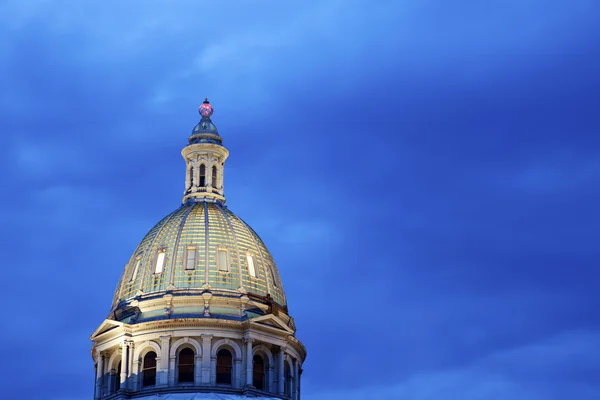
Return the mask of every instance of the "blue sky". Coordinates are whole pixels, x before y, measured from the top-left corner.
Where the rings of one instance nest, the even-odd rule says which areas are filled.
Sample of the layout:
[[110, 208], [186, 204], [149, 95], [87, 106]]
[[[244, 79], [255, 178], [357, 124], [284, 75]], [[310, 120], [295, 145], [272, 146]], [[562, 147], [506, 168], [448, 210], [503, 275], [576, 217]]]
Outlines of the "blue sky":
[[207, 95], [216, 109], [213, 118], [231, 154], [225, 169], [227, 205], [261, 234], [277, 261], [300, 338], [308, 349], [302, 388], [304, 399], [517, 400], [595, 400], [600, 398], [600, 253], [597, 240], [600, 226], [600, 4], [597, 0], [379, 1], [339, 0], [296, 2], [266, 1], [85, 1], [4, 0], [0, 5], [0, 168], [3, 186], [0, 211], [5, 312], [1, 325], [4, 365], [0, 389], [5, 399], [84, 399], [93, 397], [93, 366], [88, 338], [106, 315], [121, 271], [141, 238], [161, 218], [179, 205], [184, 183], [184, 164], [179, 153], [199, 117], [195, 110]]

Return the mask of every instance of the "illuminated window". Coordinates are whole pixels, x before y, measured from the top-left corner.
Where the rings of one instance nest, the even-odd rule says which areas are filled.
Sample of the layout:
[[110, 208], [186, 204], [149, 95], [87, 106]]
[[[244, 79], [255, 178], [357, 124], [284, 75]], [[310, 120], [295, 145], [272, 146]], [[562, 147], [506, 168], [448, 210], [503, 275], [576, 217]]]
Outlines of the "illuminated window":
[[189, 348], [184, 348], [179, 352], [178, 369], [178, 383], [194, 383], [194, 365], [195, 355], [193, 350]]
[[165, 259], [165, 253], [166, 252], [162, 251], [158, 253], [156, 260], [155, 270], [154, 272], [155, 274], [159, 274], [162, 273], [164, 265]]
[[139, 268], [139, 266], [141, 262], [141, 258], [137, 258], [134, 269], [131, 279], [131, 281], [134, 281], [136, 279]]
[[212, 169], [212, 187], [217, 188], [217, 170], [216, 166], [213, 166]]
[[251, 254], [247, 254], [247, 260], [248, 270], [249, 274], [253, 277], [256, 277], [255, 266], [254, 268], [253, 258]]
[[146, 354], [143, 359], [142, 368], [142, 384], [144, 387], [149, 386], [154, 386], [156, 383], [156, 353], [152, 351]]
[[229, 272], [229, 267], [227, 250], [222, 249], [218, 249], [217, 252], [217, 266], [219, 271], [225, 272]]
[[187, 247], [186, 252], [186, 260], [185, 269], [188, 270], [194, 270], [196, 266], [196, 256], [197, 252], [195, 247]]
[[205, 169], [206, 169], [204, 164], [201, 164], [200, 167], [200, 182], [199, 186], [202, 187], [206, 186], [205, 185], [205, 179], [206, 174]]
[[232, 381], [232, 356], [231, 352], [226, 349], [222, 349], [217, 353], [216, 368], [216, 384], [224, 384], [231, 385]]

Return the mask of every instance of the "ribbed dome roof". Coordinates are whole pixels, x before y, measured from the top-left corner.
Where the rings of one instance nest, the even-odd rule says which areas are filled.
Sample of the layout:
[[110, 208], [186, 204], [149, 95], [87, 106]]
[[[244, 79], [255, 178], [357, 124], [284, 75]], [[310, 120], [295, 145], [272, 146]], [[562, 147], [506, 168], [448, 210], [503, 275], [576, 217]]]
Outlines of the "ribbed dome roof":
[[[247, 224], [219, 202], [199, 202], [189, 201], [165, 217], [148, 232], [135, 251], [127, 265], [117, 288], [112, 309], [118, 308], [120, 304], [141, 294], [145, 295], [163, 292], [201, 292], [207, 290], [232, 290], [240, 294], [240, 288], [244, 291], [261, 296], [269, 294], [276, 303], [285, 305], [286, 301], [278, 271], [271, 255], [261, 239]], [[157, 273], [157, 263], [162, 264], [162, 270]], [[223, 260], [226, 260], [226, 272], [224, 268]]]

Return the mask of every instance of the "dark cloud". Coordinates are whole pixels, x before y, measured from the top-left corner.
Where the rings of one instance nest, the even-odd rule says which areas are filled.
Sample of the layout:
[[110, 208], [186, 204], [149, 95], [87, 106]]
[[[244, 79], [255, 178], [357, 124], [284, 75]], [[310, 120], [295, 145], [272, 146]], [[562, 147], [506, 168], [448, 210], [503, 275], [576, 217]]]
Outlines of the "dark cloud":
[[[212, 3], [208, 10], [195, 2], [98, 4], [76, 2], [60, 7], [47, 2], [6, 2], [0, 9], [0, 62], [0, 119], [4, 131], [0, 157], [5, 194], [0, 215], [5, 253], [3, 267], [8, 297], [19, 303], [2, 325], [8, 359], [15, 361], [0, 389], [9, 398], [87, 398], [91, 391], [93, 369], [87, 339], [108, 312], [113, 290], [133, 249], [152, 225], [178, 205], [183, 179], [183, 163], [178, 154], [196, 120], [195, 107], [207, 95], [216, 108], [214, 119], [231, 153], [226, 173], [228, 205], [260, 233], [277, 260], [299, 336], [309, 351], [303, 378], [303, 396], [308, 399], [583, 399], [599, 397], [598, 288], [600, 254], [595, 243], [598, 228], [600, 122], [599, 29], [594, 18], [600, 11], [596, 1], [463, 2], [460, 6], [424, 1], [370, 3], [334, 0], [300, 8], [273, 3], [250, 12]], [[39, 385], [32, 387], [20, 372], [36, 359]]]

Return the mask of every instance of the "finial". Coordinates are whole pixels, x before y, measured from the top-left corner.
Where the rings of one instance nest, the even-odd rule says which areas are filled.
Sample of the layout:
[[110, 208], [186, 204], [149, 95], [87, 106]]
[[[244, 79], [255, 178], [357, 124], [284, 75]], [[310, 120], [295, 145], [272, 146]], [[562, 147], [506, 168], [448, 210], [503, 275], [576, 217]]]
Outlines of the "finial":
[[210, 104], [207, 97], [204, 101], [202, 104], [199, 108], [199, 112], [202, 117], [205, 118], [210, 118], [210, 117], [213, 113], [213, 108]]

